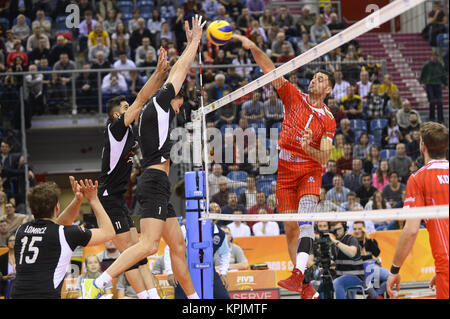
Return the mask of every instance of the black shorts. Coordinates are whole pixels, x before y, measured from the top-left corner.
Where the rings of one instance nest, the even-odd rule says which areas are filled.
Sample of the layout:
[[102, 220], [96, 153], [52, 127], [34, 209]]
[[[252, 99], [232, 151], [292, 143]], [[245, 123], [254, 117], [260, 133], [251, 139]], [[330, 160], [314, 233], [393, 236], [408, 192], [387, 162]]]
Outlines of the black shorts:
[[172, 205], [169, 201], [171, 194], [171, 186], [167, 174], [163, 171], [156, 169], [146, 168], [138, 180], [137, 189], [137, 196], [140, 206], [140, 210], [139, 215], [143, 218], [153, 218], [160, 219], [164, 221], [168, 218], [176, 217], [175, 211]]
[[123, 196], [99, 196], [100, 202], [101, 202], [113, 225], [116, 234], [128, 232], [130, 228], [135, 227], [134, 222], [130, 215], [130, 211], [126, 205]]

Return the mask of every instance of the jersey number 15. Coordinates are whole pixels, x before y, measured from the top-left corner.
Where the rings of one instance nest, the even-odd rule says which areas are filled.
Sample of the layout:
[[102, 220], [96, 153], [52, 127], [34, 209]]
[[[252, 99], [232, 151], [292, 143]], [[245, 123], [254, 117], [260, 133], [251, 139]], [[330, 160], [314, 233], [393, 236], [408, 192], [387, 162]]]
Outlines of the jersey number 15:
[[21, 241], [22, 243], [22, 247], [20, 253], [19, 265], [20, 264], [22, 264], [23, 258], [23, 256], [25, 252], [26, 249], [27, 251], [27, 255], [29, 251], [30, 252], [34, 254], [30, 257], [31, 256], [25, 256], [25, 263], [30, 264], [34, 264], [37, 259], [39, 252], [39, 248], [34, 246], [35, 242], [43, 241], [42, 240], [42, 236], [32, 236], [29, 244], [27, 248], [27, 242], [28, 244], [29, 237], [23, 237]]

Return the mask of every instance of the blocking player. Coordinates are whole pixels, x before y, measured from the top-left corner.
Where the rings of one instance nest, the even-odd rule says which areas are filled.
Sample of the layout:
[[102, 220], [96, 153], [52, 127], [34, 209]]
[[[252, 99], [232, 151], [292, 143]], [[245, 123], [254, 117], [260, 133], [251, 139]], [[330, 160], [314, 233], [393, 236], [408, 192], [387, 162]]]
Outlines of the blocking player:
[[[280, 213], [309, 213], [314, 211], [319, 199], [323, 167], [329, 159], [336, 127], [335, 119], [323, 101], [331, 92], [334, 86], [334, 78], [332, 74], [326, 71], [319, 71], [314, 76], [308, 88], [308, 94], [301, 93], [293, 84], [281, 77], [271, 82], [277, 91], [284, 105], [285, 111], [279, 142], [280, 151], [278, 165], [278, 173], [276, 194], [277, 202], [277, 208]], [[295, 266], [292, 275], [287, 279], [277, 283], [282, 287], [302, 294], [302, 299], [318, 298], [318, 295], [310, 283], [303, 282], [307, 262], [313, 248], [314, 230], [311, 222], [284, 222], [290, 258]], [[244, 36], [233, 35], [234, 39], [241, 41], [244, 49], [250, 49], [256, 62], [265, 74], [276, 69], [271, 59], [250, 40]]]
[[[42, 183], [30, 189], [28, 196], [28, 203], [35, 220], [20, 226], [16, 233], [15, 251], [16, 269], [16, 276], [11, 295], [12, 299], [61, 299], [61, 289], [68, 265], [74, 249], [78, 246], [89, 246], [102, 244], [112, 239], [114, 235], [114, 229], [110, 220], [99, 200], [97, 194], [98, 183], [88, 180], [77, 182], [70, 176], [71, 185], [75, 195], [74, 201], [61, 213], [58, 199], [60, 191], [55, 183]], [[72, 225], [76, 218], [83, 198], [87, 199], [94, 213], [99, 227], [94, 229], [87, 229]]]
[[[114, 97], [107, 102], [107, 112], [109, 116], [104, 133], [104, 146], [102, 154], [102, 171], [99, 181], [98, 195], [102, 204], [112, 221], [116, 234], [113, 240], [116, 246], [121, 253], [126, 249], [138, 242], [137, 230], [126, 206], [124, 196], [132, 168], [132, 163], [130, 159], [133, 154], [135, 143], [132, 127], [132, 123], [136, 121], [144, 103], [158, 90], [166, 76], [169, 65], [166, 50], [161, 48], [159, 52], [158, 63], [155, 71], [138, 94], [130, 107], [124, 96]], [[152, 276], [145, 257], [125, 272], [126, 277], [140, 299], [160, 299], [153, 282]]]
[[141, 241], [126, 249], [107, 270], [87, 287], [91, 298], [96, 298], [103, 293], [103, 288], [115, 277], [144, 258], [157, 252], [161, 237], [170, 246], [173, 272], [188, 298], [193, 299], [199, 298], [193, 286], [186, 260], [186, 248], [182, 233], [173, 207], [169, 202], [171, 191], [168, 177], [170, 165], [170, 153], [173, 142], [170, 138], [169, 124], [183, 103], [184, 98], [181, 94], [181, 87], [194, 60], [201, 37], [204, 24], [197, 15], [192, 21], [192, 31], [187, 21], [185, 23], [186, 33], [188, 41], [187, 47], [172, 68], [164, 85], [145, 103], [139, 116], [138, 125], [138, 141], [142, 153], [144, 170], [139, 180], [137, 188], [137, 194], [141, 207]]
[[[421, 125], [420, 132], [421, 136], [420, 145], [420, 150], [423, 156], [425, 165], [414, 174], [410, 176], [407, 183], [404, 204], [404, 208], [443, 205], [449, 205], [449, 163], [446, 159], [446, 153], [448, 149], [449, 137], [448, 129], [444, 125], [434, 122], [427, 122]], [[441, 299], [449, 299], [449, 218], [442, 219], [426, 219], [425, 223], [429, 234], [429, 239], [433, 257], [435, 261], [435, 270], [436, 274], [430, 282], [430, 287], [436, 286], [436, 298]], [[415, 220], [407, 220], [399, 238], [393, 260], [390, 274], [387, 283], [387, 290], [390, 297], [394, 297], [394, 285], [399, 292], [401, 278], [399, 272], [400, 268], [409, 254], [414, 244], [421, 222], [420, 218]]]

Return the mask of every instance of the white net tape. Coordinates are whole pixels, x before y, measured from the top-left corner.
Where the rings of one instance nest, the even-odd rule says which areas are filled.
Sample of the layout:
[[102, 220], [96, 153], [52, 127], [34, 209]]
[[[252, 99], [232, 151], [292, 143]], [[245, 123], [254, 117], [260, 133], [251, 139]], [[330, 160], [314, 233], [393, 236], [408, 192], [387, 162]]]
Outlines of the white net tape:
[[424, 0], [397, 0], [370, 14], [365, 18], [352, 25], [341, 32], [323, 42], [272, 71], [256, 79], [243, 87], [236, 90], [216, 101], [204, 107], [203, 110], [192, 111], [192, 119], [195, 121], [200, 121], [203, 114], [207, 114], [223, 106], [228, 104], [249, 93], [254, 91], [263, 86], [270, 83], [276, 79], [289, 73], [316, 59], [330, 51], [335, 49], [365, 33], [396, 17], [418, 5], [426, 1]]
[[246, 214], [242, 215], [232, 214], [207, 214], [202, 218], [207, 219], [233, 221], [317, 221], [353, 221], [366, 220], [377, 221], [396, 220], [419, 219], [428, 219], [449, 218], [449, 205], [444, 205], [442, 206], [432, 206], [413, 208], [405, 208], [378, 210], [364, 210], [360, 211], [312, 213], [284, 214]]

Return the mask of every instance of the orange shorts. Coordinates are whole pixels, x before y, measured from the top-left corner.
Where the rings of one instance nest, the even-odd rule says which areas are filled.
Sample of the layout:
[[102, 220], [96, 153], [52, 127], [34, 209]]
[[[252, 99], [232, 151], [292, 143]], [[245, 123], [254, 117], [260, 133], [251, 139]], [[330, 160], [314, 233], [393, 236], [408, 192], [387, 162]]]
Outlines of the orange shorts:
[[308, 161], [306, 162], [293, 162], [280, 159], [278, 161], [278, 173], [276, 189], [277, 209], [280, 212], [291, 210], [298, 211], [299, 201], [304, 195], [320, 195], [320, 190], [322, 182], [322, 178], [323, 168], [317, 163]]
[[439, 299], [449, 299], [449, 271], [444, 272], [437, 272], [436, 275], [435, 279], [436, 289], [436, 298]]

